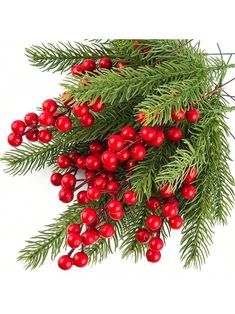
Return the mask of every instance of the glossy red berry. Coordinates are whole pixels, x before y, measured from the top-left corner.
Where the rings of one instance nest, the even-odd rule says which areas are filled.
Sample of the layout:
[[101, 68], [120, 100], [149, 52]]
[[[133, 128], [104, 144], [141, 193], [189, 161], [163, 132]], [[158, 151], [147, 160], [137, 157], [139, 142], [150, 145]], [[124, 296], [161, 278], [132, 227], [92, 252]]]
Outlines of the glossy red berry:
[[130, 156], [130, 152], [126, 149], [123, 150], [119, 152], [118, 153], [117, 155], [119, 160], [122, 161], [126, 161], [128, 160]]
[[128, 160], [127, 160], [126, 164], [126, 168], [130, 170], [131, 169], [136, 165], [136, 160], [130, 159]]
[[141, 229], [137, 230], [136, 235], [135, 237], [138, 242], [142, 244], [148, 242], [150, 238], [150, 232], [146, 229], [142, 228], [144, 229]]
[[123, 198], [124, 202], [128, 205], [133, 205], [137, 203], [138, 201], [138, 199], [136, 193], [130, 190], [128, 192], [127, 190], [124, 194]]
[[19, 135], [21, 135], [25, 132], [26, 126], [24, 122], [25, 121], [20, 120], [16, 120], [12, 122], [11, 127], [13, 133]]
[[171, 115], [172, 119], [172, 120], [177, 121], [182, 121], [185, 117], [185, 111], [182, 109], [181, 109], [178, 111], [173, 110]]
[[62, 155], [58, 156], [57, 160], [57, 164], [59, 168], [65, 169], [71, 166], [72, 162], [71, 164], [71, 161], [69, 157], [65, 155]]
[[182, 196], [187, 199], [191, 199], [194, 198], [197, 192], [196, 188], [192, 185], [190, 184], [186, 184], [188, 185], [184, 185], [182, 189]]
[[117, 162], [117, 155], [113, 152], [109, 150], [107, 150], [104, 152], [103, 153], [101, 157], [101, 161], [102, 159], [103, 164], [115, 164], [116, 166]]
[[187, 175], [185, 177], [184, 182], [186, 183], [190, 183], [194, 181], [196, 179], [197, 175], [197, 169], [196, 167], [192, 167], [187, 170]]
[[104, 150], [103, 146], [100, 142], [96, 141], [95, 141], [91, 142], [91, 143], [89, 147], [90, 151], [91, 154], [95, 154], [100, 153]]
[[109, 238], [113, 236], [115, 231], [114, 226], [112, 224], [106, 223], [107, 224], [103, 224], [100, 228], [100, 235], [105, 238]]
[[115, 212], [109, 212], [109, 215], [111, 219], [116, 221], [121, 220], [124, 216], [125, 212], [124, 214], [124, 210], [114, 213]]
[[106, 178], [108, 182], [115, 180], [115, 176], [114, 173], [110, 172], [106, 174], [105, 173], [105, 178]]
[[141, 129], [140, 134], [143, 140], [147, 142], [151, 142], [155, 138], [156, 134], [156, 129], [152, 127], [148, 126], [146, 126]]
[[73, 224], [69, 224], [67, 228], [67, 232], [68, 234], [73, 233], [78, 233], [78, 235], [81, 231], [81, 228], [79, 224], [71, 223]]
[[183, 221], [182, 217], [178, 216], [175, 217], [171, 219], [169, 219], [168, 223], [171, 228], [176, 230], [181, 228], [183, 225]]
[[167, 130], [167, 136], [170, 141], [175, 142], [179, 142], [182, 138], [182, 133], [181, 129], [180, 129], [177, 127], [173, 127]]
[[55, 125], [58, 130], [62, 132], [67, 132], [71, 130], [72, 126], [72, 122], [69, 117], [63, 116], [61, 116], [56, 119]]
[[72, 267], [73, 263], [73, 259], [70, 257], [66, 255], [61, 256], [58, 260], [58, 264], [59, 268], [61, 268], [63, 270], [68, 270]]
[[84, 68], [81, 64], [77, 64], [73, 66], [71, 70], [72, 76], [76, 76], [77, 75], [79, 76], [85, 73]]
[[136, 121], [140, 123], [140, 124], [144, 124], [146, 120], [145, 113], [143, 112], [139, 112], [136, 117]]
[[119, 189], [120, 184], [116, 181], [111, 181], [107, 184], [106, 189], [106, 191], [109, 192], [113, 192], [117, 191], [118, 187]]
[[147, 200], [146, 204], [147, 208], [152, 211], [156, 211], [160, 206], [160, 200], [156, 197], [151, 197]]
[[94, 112], [101, 112], [104, 108], [104, 102], [103, 104], [100, 97], [98, 98], [97, 98], [95, 102], [91, 105], [91, 110]]
[[137, 132], [136, 131], [134, 127], [128, 125], [124, 127], [123, 127], [120, 133], [121, 137], [125, 140], [134, 140], [136, 137]]
[[123, 207], [121, 202], [117, 200], [112, 200], [108, 202], [107, 206], [109, 213], [117, 213], [123, 211]]
[[21, 145], [23, 140], [21, 135], [15, 134], [16, 133], [11, 133], [10, 135], [9, 133], [8, 140], [9, 145], [14, 146], [12, 147], [17, 147]]
[[104, 57], [100, 59], [99, 62], [99, 67], [102, 68], [107, 69], [111, 69], [112, 65], [112, 60], [108, 57]]
[[60, 186], [61, 184], [62, 175], [60, 173], [56, 172], [52, 174], [50, 178], [50, 181], [52, 185], [56, 186]]
[[[90, 228], [89, 231], [93, 233], [94, 237], [94, 242], [93, 243], [97, 242], [99, 240], [100, 236], [100, 235], [99, 231], [95, 228]], [[96, 225], [98, 225], [100, 221], [98, 220], [100, 219], [96, 218]]]
[[45, 143], [45, 144], [50, 142], [52, 138], [52, 134], [50, 130], [46, 130], [47, 129], [43, 130], [40, 130], [38, 133], [38, 140], [43, 143]]
[[149, 248], [153, 251], [158, 251], [162, 249], [164, 245], [163, 240], [158, 237], [154, 237], [150, 239], [149, 244]]
[[101, 194], [101, 193], [100, 189], [99, 189], [95, 187], [89, 187], [87, 190], [87, 195], [88, 199], [89, 199], [93, 201], [98, 200], [100, 198]]
[[88, 264], [89, 260], [88, 255], [86, 253], [82, 252], [78, 252], [76, 253], [75, 253], [73, 257], [73, 261], [74, 265], [81, 268], [81, 267], [85, 267]]
[[90, 200], [88, 199], [87, 195], [87, 191], [80, 191], [77, 195], [77, 200], [79, 204], [84, 205], [88, 204]]
[[100, 176], [100, 177], [95, 178], [94, 181], [94, 187], [96, 187], [101, 190], [104, 190], [105, 189], [108, 182], [107, 183], [107, 179]]
[[138, 160], [139, 161], [144, 159], [146, 155], [146, 150], [144, 146], [142, 145], [137, 144], [137, 145], [132, 146], [131, 149], [131, 155], [134, 160]]
[[146, 253], [146, 257], [149, 262], [154, 263], [158, 262], [160, 260], [161, 256], [161, 255], [160, 251], [154, 251], [150, 249], [148, 249]]
[[82, 156], [79, 154], [81, 153], [75, 152], [77, 151], [73, 151], [69, 153], [68, 156], [73, 164], [76, 165], [76, 164], [78, 157]]
[[68, 189], [62, 188], [59, 192], [59, 200], [65, 203], [68, 203], [72, 201], [74, 196], [73, 191], [72, 191]]
[[38, 122], [38, 115], [36, 113], [32, 112], [31, 112], [27, 114], [26, 114], [24, 118], [24, 122], [28, 125], [36, 125]]
[[96, 64], [95, 60], [91, 59], [85, 59], [82, 64], [83, 67], [85, 71], [94, 71], [96, 68]]
[[91, 225], [96, 219], [96, 211], [92, 208], [88, 207], [84, 209], [83, 210], [81, 213], [81, 220], [84, 224], [89, 225]]
[[197, 122], [200, 116], [200, 111], [194, 108], [190, 109], [190, 110], [186, 112], [186, 119], [189, 121], [187, 122], [193, 123]]
[[124, 69], [127, 65], [127, 64], [122, 62], [118, 62], [116, 65], [117, 68], [123, 68], [124, 66]]
[[73, 112], [76, 116], [80, 117], [85, 116], [88, 114], [89, 114], [89, 107], [85, 104], [77, 104], [73, 106]]
[[79, 118], [79, 121], [82, 126], [87, 127], [87, 128], [92, 126], [94, 123], [94, 117], [90, 114], [86, 114], [88, 115], [85, 115]]
[[79, 233], [72, 232], [70, 233], [69, 233], [66, 241], [69, 246], [74, 249], [79, 247], [82, 243], [82, 239]]
[[178, 210], [177, 205], [176, 207], [174, 203], [165, 203], [162, 208], [162, 212], [164, 216], [168, 218], [172, 218], [174, 217], [178, 214]]
[[43, 111], [47, 111], [52, 113], [56, 112], [58, 106], [56, 102], [52, 99], [48, 99], [46, 100], [42, 103], [42, 107]]
[[86, 169], [86, 159], [87, 157], [83, 155], [82, 155], [78, 157], [76, 162], [76, 166], [80, 169]]
[[87, 169], [91, 170], [95, 170], [96, 171], [100, 169], [101, 163], [99, 158], [95, 156], [91, 155], [89, 156], [87, 156], [86, 161], [86, 165]]
[[95, 234], [94, 233], [94, 232], [87, 230], [88, 231], [83, 232], [81, 236], [82, 236], [82, 240], [83, 244], [88, 246], [93, 244], [95, 242], [96, 238]]
[[116, 151], [120, 151], [124, 146], [124, 142], [123, 138], [119, 135], [111, 135], [108, 139], [108, 145], [111, 150]]
[[54, 121], [54, 117], [52, 113], [48, 111], [45, 111], [43, 112], [39, 115], [38, 120], [40, 124], [40, 125], [45, 126], [50, 126], [54, 125], [55, 119]]
[[38, 130], [29, 130], [31, 131], [27, 131], [25, 135], [26, 139], [32, 142], [34, 142], [38, 140], [38, 132], [39, 134]]
[[168, 198], [174, 195], [174, 191], [172, 187], [168, 182], [167, 184], [166, 184], [160, 189], [160, 193], [162, 197]]
[[73, 190], [76, 184], [76, 178], [73, 174], [69, 173], [67, 173], [63, 175], [61, 181], [61, 186], [66, 189], [70, 189]]
[[159, 229], [161, 225], [161, 218], [159, 216], [153, 215], [149, 215], [146, 219], [146, 225], [151, 231], [155, 231]]
[[158, 147], [162, 145], [164, 143], [165, 137], [164, 133], [163, 131], [159, 129], [154, 129], [156, 130], [156, 134], [153, 140], [149, 142], [149, 145], [152, 146]]

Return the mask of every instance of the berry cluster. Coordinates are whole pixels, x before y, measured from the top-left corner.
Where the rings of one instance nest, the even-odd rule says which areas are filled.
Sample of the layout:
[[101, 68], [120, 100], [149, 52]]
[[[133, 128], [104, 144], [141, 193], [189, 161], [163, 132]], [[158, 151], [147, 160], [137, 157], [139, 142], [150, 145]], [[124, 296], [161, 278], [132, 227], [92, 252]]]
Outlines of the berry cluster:
[[[161, 252], [160, 252], [164, 245], [163, 241], [160, 237], [160, 230], [162, 226], [164, 220], [166, 220], [170, 228], [175, 230], [180, 229], [183, 225], [183, 218], [179, 214], [179, 204], [178, 200], [174, 196], [174, 191], [170, 184], [168, 183], [160, 189], [159, 197], [153, 196], [147, 200], [146, 205], [147, 210], [151, 212], [146, 218], [145, 222], [146, 228], [142, 228], [136, 231], [136, 240], [141, 244], [147, 244], [148, 248], [146, 252], [146, 257], [149, 262], [155, 263], [159, 261], [161, 257]], [[191, 167], [186, 173], [184, 181], [184, 185], [181, 192], [183, 197], [186, 199], [192, 199], [196, 194], [196, 189], [191, 183], [195, 180], [197, 175], [197, 171], [196, 167]]]

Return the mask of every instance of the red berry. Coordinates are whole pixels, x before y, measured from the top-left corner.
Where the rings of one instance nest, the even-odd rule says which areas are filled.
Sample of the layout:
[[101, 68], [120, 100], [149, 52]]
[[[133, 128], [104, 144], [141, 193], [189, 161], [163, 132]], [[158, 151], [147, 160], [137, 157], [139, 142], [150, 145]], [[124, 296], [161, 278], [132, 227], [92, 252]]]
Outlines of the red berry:
[[117, 200], [112, 200], [108, 202], [107, 206], [109, 213], [117, 213], [123, 211], [123, 207], [121, 202]]
[[125, 212], [124, 214], [124, 210], [120, 211], [116, 213], [109, 212], [109, 214], [110, 218], [116, 221], [121, 220], [124, 216]]
[[74, 232], [70, 232], [72, 233], [69, 233], [66, 241], [69, 246], [74, 249], [79, 247], [82, 243], [82, 239], [80, 235], [80, 234]]
[[58, 156], [57, 160], [57, 164], [59, 168], [65, 169], [71, 166], [71, 161], [69, 157], [65, 155], [62, 155]]
[[149, 244], [149, 248], [153, 251], [158, 251], [162, 249], [164, 245], [162, 240], [161, 239], [157, 237], [152, 237], [154, 238], [150, 239]]
[[85, 59], [82, 64], [83, 67], [85, 71], [91, 71], [91, 72], [95, 70], [96, 69], [96, 65], [95, 60], [91, 59]]
[[106, 191], [109, 192], [114, 192], [119, 188], [120, 184], [116, 181], [111, 181], [107, 184], [106, 189]]
[[182, 196], [187, 199], [191, 199], [194, 198], [197, 192], [196, 188], [192, 185], [190, 184], [186, 184], [188, 185], [184, 185], [182, 189]]
[[172, 119], [172, 120], [176, 121], [180, 121], [184, 119], [185, 117], [185, 111], [182, 109], [181, 109], [178, 111], [173, 110], [171, 115]]
[[115, 175], [111, 172], [110, 172], [106, 174], [105, 177], [108, 181], [109, 182], [115, 180]]
[[150, 142], [155, 139], [156, 133], [156, 129], [153, 129], [155, 128], [148, 126], [146, 126], [141, 129], [140, 134], [143, 140], [145, 140], [146, 142]]
[[144, 146], [142, 145], [137, 145], [139, 144], [132, 146], [131, 149], [131, 154], [132, 158], [139, 161], [139, 160], [143, 160], [145, 158], [146, 154], [146, 150]]
[[108, 164], [106, 165], [112, 164], [116, 165], [117, 163], [117, 155], [113, 152], [109, 150], [107, 150], [104, 152], [103, 153], [101, 157], [101, 161], [102, 159], [103, 164]]
[[95, 234], [94, 233], [94, 232], [88, 230], [84, 232], [83, 232], [81, 236], [82, 236], [82, 241], [84, 245], [88, 245], [88, 246], [93, 244], [95, 242], [96, 238]]
[[136, 161], [132, 159], [129, 159], [126, 163], [126, 168], [130, 170], [131, 169], [136, 165]]
[[101, 190], [104, 190], [106, 187], [107, 183], [107, 179], [102, 177], [98, 177], [94, 179], [94, 187], [96, 187]]
[[45, 143], [45, 144], [51, 141], [52, 137], [52, 134], [50, 130], [46, 130], [47, 129], [43, 130], [40, 130], [38, 134], [38, 138], [40, 142]]
[[76, 163], [79, 156], [80, 158], [80, 153], [76, 152], [77, 151], [73, 151], [69, 153], [68, 156], [74, 165], [76, 165]]
[[24, 118], [25, 123], [28, 125], [34, 125], [38, 123], [38, 115], [36, 113], [32, 112], [29, 112], [31, 113], [26, 114]]
[[69, 173], [67, 173], [63, 175], [61, 181], [61, 186], [66, 189], [70, 189], [73, 190], [76, 184], [76, 178], [73, 174]]
[[87, 191], [80, 191], [77, 195], [77, 200], [79, 204], [84, 205], [88, 204], [89, 202], [89, 200], [87, 196]]
[[90, 170], [96, 170], [96, 171], [100, 169], [101, 163], [99, 158], [95, 156], [91, 155], [87, 157], [86, 160], [86, 167]]
[[153, 140], [149, 142], [149, 145], [152, 146], [158, 147], [162, 145], [165, 139], [165, 136], [163, 131], [159, 129], [154, 129], [156, 130], [156, 134]]
[[100, 228], [100, 235], [105, 238], [109, 238], [112, 237], [115, 231], [114, 226], [112, 224], [106, 223], [107, 224], [103, 224]]
[[159, 229], [161, 225], [161, 218], [159, 216], [153, 215], [149, 215], [146, 219], [146, 225], [151, 231], [155, 231]]
[[118, 68], [126, 67], [127, 65], [127, 64], [122, 62], [118, 62], [116, 65], [117, 69]]
[[78, 233], [78, 234], [81, 232], [81, 228], [79, 224], [78, 224], [72, 223], [74, 224], [69, 224], [67, 228], [67, 232], [68, 234], [73, 233]]
[[70, 119], [71, 118], [69, 118], [65, 116], [61, 116], [56, 119], [55, 125], [58, 130], [62, 132], [66, 132], [70, 131], [72, 127], [72, 123]]
[[84, 209], [83, 210], [81, 213], [81, 220], [84, 224], [89, 225], [91, 225], [96, 219], [96, 211], [92, 208], [88, 207]]
[[66, 255], [61, 256], [58, 260], [58, 264], [59, 268], [61, 268], [63, 270], [68, 270], [72, 267], [73, 263], [73, 262], [72, 258]]
[[137, 40], [135, 40], [134, 43], [134, 48], [137, 49], [140, 47], [139, 41]]
[[87, 128], [92, 126], [94, 123], [94, 117], [90, 114], [86, 114], [88, 115], [85, 115], [79, 118], [79, 121], [82, 126], [87, 127]]
[[54, 125], [55, 119], [54, 121], [54, 117], [52, 113], [48, 111], [45, 111], [41, 113], [38, 118], [39, 123], [43, 126], [50, 126]]
[[83, 155], [82, 155], [78, 157], [76, 162], [76, 166], [80, 169], [86, 169], [86, 159], [87, 157]]
[[146, 204], [147, 208], [152, 211], [153, 211], [157, 210], [160, 206], [160, 200], [156, 197], [151, 197], [147, 200]]
[[12, 130], [14, 134], [21, 135], [25, 132], [26, 126], [24, 122], [25, 121], [20, 120], [16, 120], [12, 122], [11, 127]]
[[186, 112], [186, 119], [189, 121], [187, 122], [193, 123], [197, 122], [200, 116], [200, 111], [194, 108], [190, 109], [190, 110]]
[[138, 201], [136, 193], [130, 190], [128, 192], [127, 190], [124, 194], [123, 198], [124, 202], [128, 205], [133, 205], [137, 203]]
[[167, 130], [167, 136], [170, 141], [175, 142], [179, 142], [182, 138], [182, 131], [177, 127], [173, 127]]
[[192, 167], [187, 170], [187, 174], [184, 180], [185, 183], [190, 183], [194, 181], [196, 179], [197, 175], [197, 169], [196, 167]]
[[93, 171], [87, 170], [86, 169], [85, 174], [86, 179], [89, 179], [95, 176], [96, 173]]
[[104, 108], [104, 102], [103, 104], [100, 97], [98, 98], [97, 98], [95, 102], [92, 104], [91, 109], [93, 112], [99, 112], [103, 110]]
[[136, 117], [136, 121], [140, 123], [140, 124], [144, 124], [146, 121], [145, 113], [143, 112], [139, 112]]
[[98, 200], [100, 197], [101, 196], [101, 192], [98, 188], [94, 187], [89, 187], [87, 190], [87, 195], [88, 199], [89, 199], [93, 201]]
[[120, 133], [121, 137], [125, 140], [134, 140], [136, 136], [137, 133], [134, 127], [128, 125], [124, 127], [123, 127]]
[[123, 150], [117, 154], [119, 160], [122, 161], [126, 161], [128, 160], [130, 156], [130, 152], [126, 149], [124, 150]]
[[99, 62], [99, 66], [100, 68], [111, 69], [112, 65], [112, 60], [108, 57], [104, 57], [100, 59]]
[[89, 107], [85, 104], [77, 104], [73, 106], [73, 112], [75, 115], [80, 117], [85, 116], [88, 114], [89, 114]]
[[89, 147], [90, 151], [91, 154], [95, 154], [100, 153], [104, 150], [103, 146], [100, 142], [96, 141], [93, 142], [92, 141]]
[[61, 182], [62, 176], [60, 173], [56, 172], [51, 175], [50, 180], [51, 184], [55, 186], [60, 186]]
[[170, 218], [168, 222], [169, 226], [173, 229], [177, 229], [176, 230], [181, 228], [183, 225], [183, 221], [182, 217], [178, 216], [175, 217], [171, 219]]
[[148, 249], [146, 253], [146, 257], [149, 262], [155, 263], [159, 261], [161, 257], [161, 255], [160, 251], [154, 251], [150, 249]]
[[113, 150], [114, 151], [120, 151], [124, 146], [124, 141], [120, 135], [111, 135], [108, 140], [108, 144], [109, 148]]
[[9, 145], [13, 146], [14, 147], [20, 146], [21, 145], [23, 140], [21, 135], [15, 134], [16, 133], [11, 133], [10, 135], [9, 133], [8, 140]]
[[88, 255], [86, 253], [82, 252], [78, 252], [74, 254], [73, 258], [73, 262], [75, 266], [80, 267], [84, 267], [88, 264], [89, 260]]
[[62, 188], [59, 192], [59, 200], [65, 203], [68, 203], [72, 201], [74, 196], [73, 191], [70, 191], [72, 190]]
[[70, 106], [75, 103], [74, 96], [67, 91], [65, 91], [62, 95], [61, 100], [64, 106], [70, 105], [68, 106]]
[[168, 182], [167, 184], [166, 184], [160, 189], [160, 193], [162, 197], [168, 198], [174, 195], [174, 191], [172, 187]]
[[56, 102], [52, 99], [48, 99], [46, 100], [42, 103], [42, 107], [43, 111], [48, 111], [52, 113], [56, 112], [57, 108], [58, 107]]
[[38, 130], [29, 130], [31, 131], [27, 131], [27, 134], [26, 132], [25, 136], [27, 139], [28, 140], [34, 142], [38, 140], [38, 132], [39, 134]]
[[[97, 242], [99, 240], [100, 236], [100, 234], [98, 230], [94, 228], [90, 228], [90, 230], [89, 231], [93, 233], [94, 237], [94, 242], [93, 243]], [[97, 217], [96, 221], [96, 225], [99, 224], [99, 220]]]
[[148, 242], [150, 238], [150, 232], [146, 229], [139, 229], [138, 231], [137, 229], [136, 235], [136, 237], [135, 235], [137, 241], [142, 244]]
[[168, 218], [172, 218], [176, 216], [178, 213], [178, 209], [175, 205], [174, 203], [165, 203], [162, 208], [162, 212], [164, 216]]
[[83, 74], [84, 73], [85, 73], [83, 66], [81, 64], [77, 64], [73, 66], [71, 70], [72, 76], [74, 76], [79, 75], [79, 76]]

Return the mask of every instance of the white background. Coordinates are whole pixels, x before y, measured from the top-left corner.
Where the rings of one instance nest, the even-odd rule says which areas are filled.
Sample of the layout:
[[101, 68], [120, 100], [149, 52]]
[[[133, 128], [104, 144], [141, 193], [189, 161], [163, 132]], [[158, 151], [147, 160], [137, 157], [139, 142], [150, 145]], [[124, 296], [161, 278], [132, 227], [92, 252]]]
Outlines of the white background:
[[[217, 227], [211, 254], [201, 272], [193, 269], [183, 270], [179, 258], [180, 232], [175, 232], [164, 249], [161, 262], [154, 265], [145, 261], [135, 264], [130, 261], [122, 261], [119, 253], [110, 257], [100, 265], [83, 269], [73, 269], [67, 272], [60, 271], [55, 263], [48, 262], [41, 268], [34, 271], [26, 271], [16, 261], [17, 251], [24, 246], [24, 241], [34, 234], [66, 207], [57, 202], [57, 189], [52, 188], [48, 180], [51, 171], [47, 170], [22, 177], [11, 177], [3, 173], [3, 166], [0, 164], [0, 206], [1, 210], [0, 227], [0, 281], [1, 295], [0, 312], [5, 314], [12, 313], [64, 313], [68, 312], [105, 313], [143, 313], [148, 312], [201, 313], [234, 313], [235, 251], [235, 217], [234, 212], [227, 227]], [[10, 130], [10, 124], [13, 120], [23, 118], [24, 114], [35, 109], [44, 99], [56, 96], [61, 90], [59, 84], [61, 77], [57, 74], [43, 73], [29, 65], [24, 54], [24, 47], [42, 42], [55, 42], [59, 40], [81, 40], [85, 38], [178, 38], [201, 38], [202, 47], [211, 52], [217, 51], [216, 43], [219, 42], [223, 51], [235, 52], [235, 45], [233, 21], [234, 8], [231, 1], [224, 1], [217, 6], [216, 1], [199, 1], [190, 3], [190, 11], [186, 11], [189, 1], [168, 2], [160, 6], [157, 1], [146, 1], [140, 3], [123, 1], [114, 2], [108, 1], [97, 1], [82, 4], [78, 1], [8, 1], [0, 6], [0, 155], [8, 149], [6, 138]], [[228, 123], [235, 132], [234, 122], [235, 114], [230, 114]], [[235, 156], [234, 141], [230, 140], [233, 160]], [[235, 84], [226, 89], [235, 95]], [[235, 164], [231, 163], [232, 172], [235, 177]], [[228, 77], [235, 76], [235, 69]]]

